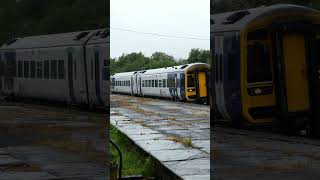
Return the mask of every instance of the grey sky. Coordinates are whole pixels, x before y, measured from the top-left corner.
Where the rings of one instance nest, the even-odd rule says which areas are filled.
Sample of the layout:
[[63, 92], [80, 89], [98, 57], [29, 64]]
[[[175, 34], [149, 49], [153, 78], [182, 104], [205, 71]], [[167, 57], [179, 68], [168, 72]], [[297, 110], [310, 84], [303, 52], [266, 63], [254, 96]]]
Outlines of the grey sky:
[[[210, 49], [210, 44], [209, 40], [210, 34], [210, 22], [209, 18], [210, 14], [210, 0], [111, 0], [111, 14], [110, 18], [111, 34], [111, 56], [112, 58], [121, 56], [123, 53], [127, 54], [133, 52], [142, 52], [148, 56], [157, 51], [164, 52], [178, 59], [188, 57], [188, 54], [192, 48]], [[131, 32], [122, 31], [115, 28], [131, 30], [135, 31], [168, 35], [205, 39], [208, 40], [198, 40], [181, 38], [163, 37]]]

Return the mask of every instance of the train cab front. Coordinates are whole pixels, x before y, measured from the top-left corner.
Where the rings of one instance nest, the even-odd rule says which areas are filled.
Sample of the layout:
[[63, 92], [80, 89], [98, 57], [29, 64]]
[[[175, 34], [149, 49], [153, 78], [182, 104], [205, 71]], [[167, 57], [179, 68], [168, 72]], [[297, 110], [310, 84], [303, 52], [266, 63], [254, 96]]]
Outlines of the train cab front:
[[207, 102], [207, 89], [208, 73], [209, 67], [207, 64], [201, 63], [197, 63], [189, 66], [185, 71], [185, 96], [187, 101], [195, 101], [201, 103]]
[[242, 56], [241, 65], [242, 79], [241, 83], [242, 109], [243, 116], [249, 121], [253, 123], [269, 122], [276, 119], [286, 126], [293, 126], [301, 127], [313, 118], [319, 119], [320, 95], [318, 95], [320, 90], [320, 65], [318, 52], [320, 45], [320, 14], [313, 11], [308, 12], [304, 9], [295, 8], [297, 10], [289, 13], [285, 11], [280, 12], [272, 16], [264, 16], [251, 23], [246, 29], [241, 32], [241, 52]]

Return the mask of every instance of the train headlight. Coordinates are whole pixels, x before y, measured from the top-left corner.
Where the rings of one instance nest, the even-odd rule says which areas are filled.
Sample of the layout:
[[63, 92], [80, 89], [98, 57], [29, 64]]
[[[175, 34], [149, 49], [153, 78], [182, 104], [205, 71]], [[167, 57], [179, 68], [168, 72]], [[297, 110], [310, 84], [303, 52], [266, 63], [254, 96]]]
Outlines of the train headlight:
[[263, 91], [259, 88], [255, 88], [257, 89], [254, 89], [254, 93], [257, 95], [261, 94], [262, 92]]
[[262, 87], [258, 87], [248, 88], [248, 94], [251, 96], [256, 96], [263, 95], [272, 94], [273, 90], [273, 86], [266, 86]]

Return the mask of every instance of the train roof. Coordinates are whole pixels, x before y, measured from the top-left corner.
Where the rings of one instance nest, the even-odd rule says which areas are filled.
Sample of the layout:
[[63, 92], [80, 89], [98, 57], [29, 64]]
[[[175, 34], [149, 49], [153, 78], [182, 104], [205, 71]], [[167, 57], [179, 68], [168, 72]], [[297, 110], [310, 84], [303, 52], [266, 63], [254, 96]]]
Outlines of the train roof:
[[93, 44], [108, 43], [110, 42], [110, 30], [108, 29], [100, 29], [95, 31], [95, 35], [91, 37], [89, 41], [88, 40], [88, 44]]
[[192, 63], [190, 64], [181, 65], [162, 68], [153, 69], [147, 70], [137, 71], [129, 72], [117, 73], [112, 76], [113, 77], [118, 77], [131, 76], [137, 73], [145, 75], [155, 74], [166, 73], [171, 73], [184, 71], [190, 68], [192, 68], [198, 66], [208, 66], [208, 64], [202, 63]]
[[[47, 35], [31, 36], [20, 38], [16, 38], [4, 44], [0, 47], [0, 50], [21, 49], [43, 48], [52, 47], [67, 46], [71, 46], [82, 45], [86, 42], [92, 37], [100, 31], [103, 35], [103, 30], [89, 30], [85, 31], [71, 32], [66, 33], [52, 34]], [[96, 41], [101, 41], [105, 38], [100, 38], [98, 37], [103, 37], [101, 34], [100, 35], [96, 37]]]
[[133, 72], [126, 72], [116, 73], [110, 77], [129, 77], [133, 75], [139, 71], [135, 71]]
[[269, 16], [275, 14], [273, 13], [278, 13], [286, 11], [287, 12], [305, 12], [318, 13], [319, 15], [319, 11], [314, 10], [314, 9], [302, 6], [290, 4], [276, 4], [274, 5], [257, 7], [257, 8], [248, 9], [217, 14], [211, 15], [211, 32], [235, 31], [239, 31], [258, 18]]
[[145, 75], [150, 74], [168, 73], [171, 73], [184, 71], [192, 67], [198, 66], [201, 65], [206, 65], [207, 67], [207, 64], [203, 63], [191, 63], [193, 64], [188, 64], [175, 66], [162, 68], [146, 70], [145, 71], [141, 71], [141, 73]]

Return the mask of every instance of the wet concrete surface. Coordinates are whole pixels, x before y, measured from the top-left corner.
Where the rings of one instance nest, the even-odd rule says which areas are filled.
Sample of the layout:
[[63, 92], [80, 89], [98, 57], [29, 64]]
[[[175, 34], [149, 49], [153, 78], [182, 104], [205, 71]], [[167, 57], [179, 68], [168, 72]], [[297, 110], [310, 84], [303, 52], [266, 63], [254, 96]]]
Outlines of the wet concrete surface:
[[213, 153], [212, 161], [213, 175], [214, 179], [221, 180], [229, 179], [233, 180], [253, 180], [258, 179], [267, 180], [271, 179], [292, 180], [313, 180], [320, 179], [320, 140], [313, 140], [300, 137], [289, 137], [284, 135], [235, 129], [220, 127], [215, 127], [213, 135], [212, 153]]
[[[209, 107], [185, 103], [179, 103], [170, 101], [155, 99], [135, 97], [123, 95], [111, 95], [111, 103], [112, 107], [111, 122], [114, 125], [122, 132], [132, 139], [135, 143], [164, 164], [164, 165], [184, 179], [201, 179], [228, 180], [268, 180], [272, 179], [291, 180], [320, 180], [320, 140], [308, 139], [303, 137], [289, 136], [285, 135], [231, 128], [217, 125], [211, 135], [211, 144], [210, 139]], [[192, 147], [187, 147], [180, 142], [176, 143], [169, 139], [170, 136], [187, 137], [192, 139]], [[211, 167], [211, 177], [209, 173], [209, 162]], [[211, 162], [209, 156], [209, 152], [211, 152]]]
[[78, 179], [82, 180], [89, 179], [108, 179], [109, 169], [109, 160], [107, 155], [108, 143], [107, 144], [108, 135], [106, 132], [108, 119], [106, 114], [89, 112], [74, 108], [53, 107], [47, 106], [22, 103], [10, 103], [1, 101], [0, 104], [0, 180], [12, 179], [19, 180], [27, 180], [32, 179], [39, 180], [60, 179], [73, 180]]
[[209, 107], [204, 105], [200, 106], [196, 104], [184, 103], [155, 99], [135, 97], [123, 95], [119, 95], [111, 94], [111, 113], [110, 122], [121, 132], [131, 139], [134, 143], [160, 162], [178, 176], [183, 179], [194, 179], [201, 180], [210, 178], [210, 161], [209, 157], [210, 147], [210, 138], [209, 111]]

